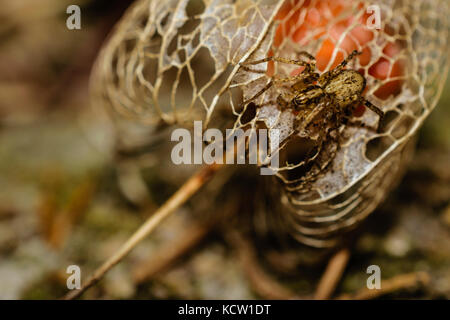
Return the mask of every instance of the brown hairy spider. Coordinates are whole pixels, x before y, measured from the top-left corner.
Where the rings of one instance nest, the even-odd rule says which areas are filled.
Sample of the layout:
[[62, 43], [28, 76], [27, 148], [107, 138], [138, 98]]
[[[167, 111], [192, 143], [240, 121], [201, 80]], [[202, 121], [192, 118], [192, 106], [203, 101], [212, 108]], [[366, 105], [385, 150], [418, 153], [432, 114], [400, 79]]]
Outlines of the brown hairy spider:
[[[328, 167], [333, 160], [339, 147], [340, 134], [342, 126], [352, 126], [361, 127], [375, 131], [379, 131], [384, 116], [384, 112], [364, 98], [362, 94], [366, 86], [366, 80], [360, 73], [352, 69], [345, 69], [346, 65], [357, 55], [362, 53], [355, 50], [335, 68], [322, 74], [317, 73], [314, 57], [308, 53], [303, 51], [298, 54], [307, 58], [312, 62], [301, 60], [297, 61], [278, 57], [269, 57], [255, 61], [240, 64], [245, 71], [260, 72], [249, 69], [246, 65], [254, 65], [271, 61], [297, 65], [305, 68], [302, 72], [295, 76], [284, 78], [278, 78], [272, 77], [271, 81], [260, 91], [256, 95], [244, 102], [245, 104], [255, 99], [266, 91], [275, 83], [283, 83], [295, 81], [286, 97], [280, 94], [275, 103], [283, 110], [292, 110], [296, 115], [295, 134], [309, 139], [315, 142], [314, 155], [307, 155], [304, 165], [320, 158], [323, 161], [317, 161], [308, 173], [296, 181], [311, 182]], [[358, 120], [352, 120], [353, 113], [359, 105], [364, 105], [379, 115], [378, 129], [372, 128]], [[326, 157], [318, 157], [323, 149], [325, 144], [331, 142], [336, 143], [337, 147]]]

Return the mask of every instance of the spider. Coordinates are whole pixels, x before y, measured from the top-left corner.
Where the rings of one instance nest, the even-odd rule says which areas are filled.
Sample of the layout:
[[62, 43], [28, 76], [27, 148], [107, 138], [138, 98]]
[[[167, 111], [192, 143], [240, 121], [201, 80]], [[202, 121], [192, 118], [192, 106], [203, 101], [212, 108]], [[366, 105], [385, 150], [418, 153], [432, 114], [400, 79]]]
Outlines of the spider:
[[[241, 63], [241, 67], [245, 70], [253, 72], [261, 72], [250, 69], [246, 66], [254, 65], [271, 61], [297, 65], [305, 68], [299, 75], [283, 78], [272, 78], [268, 84], [254, 96], [243, 102], [246, 104], [257, 98], [276, 83], [294, 82], [287, 95], [279, 94], [275, 102], [282, 111], [290, 110], [296, 114], [294, 129], [294, 134], [307, 138], [314, 141], [314, 154], [308, 154], [305, 159], [304, 165], [323, 157], [322, 163], [316, 162], [306, 175], [295, 181], [310, 182], [326, 169], [333, 160], [337, 152], [337, 147], [326, 157], [319, 156], [326, 143], [333, 142], [339, 146], [341, 127], [346, 126], [356, 126], [379, 132], [384, 114], [382, 110], [365, 99], [362, 94], [366, 86], [366, 80], [358, 71], [351, 69], [345, 69], [346, 65], [361, 52], [354, 50], [337, 66], [332, 70], [319, 74], [316, 69], [315, 58], [307, 52], [303, 51], [298, 54], [307, 58], [310, 62], [303, 60], [291, 60], [279, 57], [269, 57], [255, 61]], [[374, 129], [358, 120], [352, 120], [353, 113], [359, 105], [364, 105], [377, 114], [379, 118], [378, 127]]]

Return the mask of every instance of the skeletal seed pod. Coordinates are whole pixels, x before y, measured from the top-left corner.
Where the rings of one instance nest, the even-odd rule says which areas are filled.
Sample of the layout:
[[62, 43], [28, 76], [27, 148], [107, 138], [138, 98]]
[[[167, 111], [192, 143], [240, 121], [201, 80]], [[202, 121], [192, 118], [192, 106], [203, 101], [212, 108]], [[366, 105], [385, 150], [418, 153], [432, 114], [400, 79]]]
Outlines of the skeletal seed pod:
[[[222, 1], [178, 0], [161, 1], [139, 0], [123, 17], [99, 56], [92, 79], [94, 103], [106, 107], [119, 126], [118, 140], [130, 142], [129, 123], [140, 123], [146, 126], [145, 136], [157, 134], [162, 124], [190, 126], [194, 120], [202, 120], [205, 127], [217, 127], [224, 129], [224, 113], [234, 120], [234, 129], [266, 127], [272, 140], [280, 140], [281, 150], [271, 150], [273, 155], [279, 153], [282, 166], [273, 169], [280, 181], [279, 206], [271, 211], [281, 226], [281, 232], [286, 233], [309, 245], [323, 247], [335, 245], [342, 235], [371, 213], [397, 182], [412, 148], [415, 134], [437, 103], [448, 71], [449, 3], [445, 0], [419, 1], [378, 1], [381, 16], [379, 29], [375, 28], [368, 22], [373, 20], [367, 9], [372, 2], [350, 0]], [[338, 128], [340, 137], [336, 143], [327, 143], [316, 161], [324, 163], [333, 155], [327, 169], [318, 171], [315, 178], [305, 185], [304, 178], [314, 167], [304, 164], [315, 138], [296, 132], [296, 114], [290, 108], [281, 108], [278, 97], [289, 94], [290, 87], [280, 84], [269, 85], [274, 78], [289, 78], [305, 71], [298, 66], [268, 61], [245, 68], [245, 63], [275, 56], [297, 61], [299, 52], [305, 51], [315, 57], [320, 75], [333, 69], [354, 50], [362, 53], [346, 67], [357, 71], [364, 77], [367, 86], [362, 96], [385, 113], [382, 123], [376, 114], [357, 107], [351, 117], [370, 126], [380, 126], [380, 133], [361, 127], [342, 126]]]

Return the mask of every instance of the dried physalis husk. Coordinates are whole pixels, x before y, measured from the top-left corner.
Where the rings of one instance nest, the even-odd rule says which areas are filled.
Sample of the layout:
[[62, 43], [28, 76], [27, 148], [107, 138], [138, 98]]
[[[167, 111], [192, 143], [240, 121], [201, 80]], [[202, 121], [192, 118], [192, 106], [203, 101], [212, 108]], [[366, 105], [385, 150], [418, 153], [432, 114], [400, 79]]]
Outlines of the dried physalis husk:
[[[302, 242], [315, 246], [333, 246], [345, 230], [350, 229], [372, 212], [397, 181], [415, 133], [435, 106], [442, 90], [448, 68], [449, 5], [447, 0], [414, 1], [379, 0], [374, 7], [370, 1], [346, 0], [226, 1], [174, 0], [162, 1], [140, 0], [125, 14], [101, 52], [92, 79], [95, 104], [105, 106], [118, 123], [142, 123], [151, 131], [156, 132], [160, 124], [189, 126], [196, 120], [202, 120], [205, 128], [217, 125], [226, 114], [234, 118], [234, 128], [268, 128], [271, 140], [280, 142], [280, 148], [272, 148], [272, 155], [280, 155], [280, 167], [272, 168], [281, 182], [280, 207], [272, 212], [286, 231]], [[340, 143], [327, 145], [319, 160], [324, 162], [331, 153], [336, 153], [326, 170], [317, 175], [317, 179], [305, 184], [302, 179], [310, 169], [304, 165], [303, 159], [309, 138], [293, 132], [295, 115], [291, 110], [280, 111], [276, 99], [284, 87], [271, 86], [255, 99], [249, 100], [268, 85], [272, 76], [287, 77], [297, 72], [295, 66], [271, 62], [254, 65], [251, 71], [241, 67], [239, 63], [261, 59], [272, 55], [297, 60], [299, 51], [306, 51], [316, 57], [318, 71], [325, 72], [332, 69], [354, 49], [363, 52], [347, 66], [359, 71], [368, 82], [364, 97], [383, 110], [386, 116], [378, 133], [362, 128], [342, 126]], [[355, 117], [370, 126], [377, 126], [378, 116], [360, 107]]]

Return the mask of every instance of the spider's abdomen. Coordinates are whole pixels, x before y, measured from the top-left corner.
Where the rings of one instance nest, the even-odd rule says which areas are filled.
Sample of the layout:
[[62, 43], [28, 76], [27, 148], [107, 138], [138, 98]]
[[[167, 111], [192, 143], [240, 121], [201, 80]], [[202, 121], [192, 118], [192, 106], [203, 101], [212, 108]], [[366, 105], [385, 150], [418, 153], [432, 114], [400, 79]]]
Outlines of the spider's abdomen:
[[344, 70], [329, 81], [325, 87], [324, 86], [324, 91], [328, 94], [334, 95], [336, 100], [341, 108], [343, 108], [349, 105], [359, 99], [365, 87], [365, 80], [363, 76], [354, 70]]

